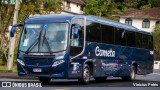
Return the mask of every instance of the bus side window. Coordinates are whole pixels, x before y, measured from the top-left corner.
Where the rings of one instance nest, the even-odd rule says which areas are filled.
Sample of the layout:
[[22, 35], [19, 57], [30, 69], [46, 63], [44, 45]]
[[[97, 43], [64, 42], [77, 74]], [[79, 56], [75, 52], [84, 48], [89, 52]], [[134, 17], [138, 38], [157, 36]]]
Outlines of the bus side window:
[[134, 47], [136, 47], [135, 32], [131, 31], [126, 31], [126, 34], [127, 46]]
[[[70, 38], [70, 56], [72, 57], [77, 55], [81, 53], [83, 49], [84, 41], [84, 19], [81, 19], [78, 18], [74, 19], [72, 23], [73, 23], [71, 27]], [[74, 28], [76, 28], [78, 29], [74, 31]], [[76, 27], [74, 26], [77, 25]]]
[[148, 35], [144, 34], [143, 33], [142, 40], [143, 40], [142, 43], [142, 48], [148, 49]]
[[148, 49], [154, 50], [153, 49], [153, 38], [150, 34], [148, 37]]
[[89, 21], [88, 19], [86, 27], [86, 41], [92, 42], [101, 43], [101, 31], [100, 24], [95, 22]]
[[102, 43], [110, 44], [114, 44], [114, 30], [115, 32], [114, 27], [106, 25], [101, 24], [102, 36]]
[[120, 45], [125, 46], [126, 44], [126, 31], [123, 29], [119, 28], [118, 27], [116, 31], [115, 29], [115, 43], [116, 45]]
[[142, 48], [142, 34], [137, 32], [136, 33], [136, 47], [138, 48]]

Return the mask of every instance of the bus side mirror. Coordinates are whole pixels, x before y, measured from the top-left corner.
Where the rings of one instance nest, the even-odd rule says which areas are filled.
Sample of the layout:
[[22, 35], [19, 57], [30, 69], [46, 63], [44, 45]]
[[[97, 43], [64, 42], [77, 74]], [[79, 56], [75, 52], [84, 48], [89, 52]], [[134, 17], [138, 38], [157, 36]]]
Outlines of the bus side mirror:
[[73, 38], [76, 39], [78, 38], [79, 29], [79, 25], [77, 24], [76, 24], [72, 27], [74, 27], [73, 32]]
[[16, 31], [16, 27], [19, 27], [24, 25], [22, 24], [14, 24], [11, 29], [10, 33], [10, 37], [14, 37], [14, 35]]

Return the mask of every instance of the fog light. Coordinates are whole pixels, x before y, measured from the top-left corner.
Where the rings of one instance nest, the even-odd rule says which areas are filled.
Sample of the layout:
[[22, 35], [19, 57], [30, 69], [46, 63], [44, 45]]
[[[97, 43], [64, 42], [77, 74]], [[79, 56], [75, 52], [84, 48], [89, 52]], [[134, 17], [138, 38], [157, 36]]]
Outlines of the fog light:
[[23, 66], [25, 66], [24, 62], [22, 60], [18, 59], [17, 58], [17, 62]]
[[64, 60], [57, 60], [59, 61], [55, 61], [52, 66], [53, 67], [57, 66], [65, 62]]

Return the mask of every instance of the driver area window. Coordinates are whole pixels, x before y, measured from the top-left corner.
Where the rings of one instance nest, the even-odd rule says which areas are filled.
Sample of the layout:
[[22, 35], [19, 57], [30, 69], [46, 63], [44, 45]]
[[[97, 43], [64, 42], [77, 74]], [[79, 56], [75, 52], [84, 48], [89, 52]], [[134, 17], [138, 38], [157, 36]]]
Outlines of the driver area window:
[[[71, 32], [70, 36], [71, 34], [70, 38], [71, 42], [70, 40], [70, 56], [75, 56], [81, 53], [83, 49], [84, 41], [84, 19], [74, 19], [72, 24], [71, 27]], [[77, 31], [73, 31], [75, 30], [75, 25], [79, 26], [78, 27], [78, 30]], [[75, 34], [73, 33], [77, 32], [77, 34], [78, 35], [74, 36]]]

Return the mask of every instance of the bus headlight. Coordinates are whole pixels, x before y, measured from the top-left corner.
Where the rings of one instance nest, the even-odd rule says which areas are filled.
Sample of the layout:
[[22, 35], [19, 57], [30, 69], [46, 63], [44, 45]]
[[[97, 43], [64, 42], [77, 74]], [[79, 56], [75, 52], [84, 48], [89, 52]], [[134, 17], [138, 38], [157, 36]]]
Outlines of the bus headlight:
[[24, 62], [22, 60], [18, 59], [17, 58], [17, 62], [23, 66], [25, 66]]
[[53, 67], [57, 66], [65, 62], [64, 60], [57, 60], [59, 61], [55, 61], [52, 66]]

